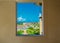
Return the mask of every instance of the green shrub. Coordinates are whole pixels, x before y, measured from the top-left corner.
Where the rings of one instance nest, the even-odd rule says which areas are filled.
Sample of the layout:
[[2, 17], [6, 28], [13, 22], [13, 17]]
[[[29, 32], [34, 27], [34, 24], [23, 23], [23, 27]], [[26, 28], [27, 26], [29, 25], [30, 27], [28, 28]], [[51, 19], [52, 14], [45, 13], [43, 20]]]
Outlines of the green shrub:
[[25, 32], [22, 30], [18, 31], [17, 30], [17, 34], [23, 34]]
[[40, 30], [39, 29], [35, 29], [31, 27], [30, 26], [27, 30], [27, 33], [30, 35], [39, 35], [40, 34]]
[[34, 34], [38, 34], [36, 35], [40, 34], [40, 30], [39, 29], [35, 29], [34, 32]]
[[26, 30], [29, 35], [34, 34], [34, 29], [31, 27], [30, 27]]

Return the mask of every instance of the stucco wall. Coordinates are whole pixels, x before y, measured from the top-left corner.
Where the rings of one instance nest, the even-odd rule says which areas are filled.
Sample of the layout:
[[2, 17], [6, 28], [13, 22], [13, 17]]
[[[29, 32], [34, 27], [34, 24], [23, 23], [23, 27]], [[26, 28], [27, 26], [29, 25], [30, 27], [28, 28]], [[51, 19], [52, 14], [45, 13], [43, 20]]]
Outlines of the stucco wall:
[[16, 6], [15, 3], [16, 5], [16, 1], [14, 0], [0, 0], [0, 43], [60, 43], [60, 1], [58, 0], [44, 0], [44, 16], [45, 20], [44, 18], [44, 23], [45, 27], [44, 25], [44, 31], [45, 35], [43, 36], [34, 37], [32, 36], [20, 36], [22, 37], [16, 36], [16, 21], [15, 23], [16, 17], [15, 19], [16, 15], [16, 8], [15, 10]]

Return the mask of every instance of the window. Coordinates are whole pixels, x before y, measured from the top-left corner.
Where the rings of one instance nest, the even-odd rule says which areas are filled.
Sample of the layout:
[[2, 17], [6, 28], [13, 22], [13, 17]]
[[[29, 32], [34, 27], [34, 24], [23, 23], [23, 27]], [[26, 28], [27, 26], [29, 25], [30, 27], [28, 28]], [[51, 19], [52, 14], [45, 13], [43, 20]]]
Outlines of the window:
[[43, 35], [43, 27], [42, 29], [43, 25], [42, 26], [43, 23], [43, 19], [42, 18], [43, 14], [41, 13], [43, 13], [42, 8], [42, 3], [40, 2], [41, 3], [29, 2], [17, 2], [16, 5], [16, 19], [17, 17], [16, 22], [17, 27], [16, 31], [16, 35], [19, 36], [38, 36]]

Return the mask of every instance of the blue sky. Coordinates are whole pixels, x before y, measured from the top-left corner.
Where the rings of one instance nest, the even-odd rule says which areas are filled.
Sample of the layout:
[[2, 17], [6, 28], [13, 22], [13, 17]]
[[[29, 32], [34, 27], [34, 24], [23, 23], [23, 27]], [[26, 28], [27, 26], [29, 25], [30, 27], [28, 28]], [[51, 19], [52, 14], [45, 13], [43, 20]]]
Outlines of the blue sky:
[[32, 2], [28, 3], [17, 3], [16, 8], [17, 6], [17, 22], [39, 22], [39, 13], [42, 14], [42, 6], [39, 6], [34, 3], [30, 3]]

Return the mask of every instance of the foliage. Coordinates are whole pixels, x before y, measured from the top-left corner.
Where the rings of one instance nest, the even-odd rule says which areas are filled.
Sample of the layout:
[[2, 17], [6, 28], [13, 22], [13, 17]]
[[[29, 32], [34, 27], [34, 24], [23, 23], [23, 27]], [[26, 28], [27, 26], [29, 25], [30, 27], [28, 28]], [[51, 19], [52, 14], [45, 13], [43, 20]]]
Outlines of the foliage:
[[34, 34], [39, 35], [40, 33], [39, 29], [35, 29], [34, 32]]
[[19, 30], [18, 32], [17, 30], [17, 34], [23, 34], [25, 32], [23, 30]]
[[[26, 29], [27, 35], [39, 35], [40, 34], [39, 23], [31, 23], [29, 27]], [[24, 34], [24, 30], [21, 30], [17, 31], [17, 34], [20, 35], [24, 35], [23, 32]], [[23, 23], [18, 23], [18, 25], [23, 25]]]
[[34, 29], [31, 27], [30, 27], [26, 30], [29, 35], [34, 34]]
[[40, 33], [39, 29], [35, 29], [31, 27], [30, 26], [27, 30], [27, 32], [29, 35], [33, 35], [36, 34], [34, 35], [38, 34], [37, 35]]

